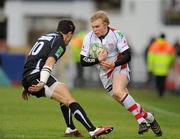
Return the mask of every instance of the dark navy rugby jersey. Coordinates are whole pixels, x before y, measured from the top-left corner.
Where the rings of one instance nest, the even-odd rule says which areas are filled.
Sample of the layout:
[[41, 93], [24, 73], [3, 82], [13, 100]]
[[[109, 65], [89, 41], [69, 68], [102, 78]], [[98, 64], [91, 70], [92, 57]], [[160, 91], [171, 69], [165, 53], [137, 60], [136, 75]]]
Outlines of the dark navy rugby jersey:
[[48, 57], [51, 56], [55, 58], [56, 60], [56, 61], [64, 54], [66, 49], [64, 39], [63, 41], [63, 36], [60, 34], [55, 32], [53, 33], [46, 34], [38, 38], [36, 42], [29, 53], [27, 60], [24, 66], [24, 71], [23, 76], [36, 73], [40, 71], [44, 65]]

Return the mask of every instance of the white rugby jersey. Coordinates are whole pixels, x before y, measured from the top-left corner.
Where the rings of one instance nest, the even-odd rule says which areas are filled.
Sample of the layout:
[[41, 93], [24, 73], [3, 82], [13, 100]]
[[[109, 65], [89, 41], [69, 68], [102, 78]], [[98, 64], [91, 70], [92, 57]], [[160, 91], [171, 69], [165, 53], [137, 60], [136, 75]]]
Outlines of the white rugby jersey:
[[[80, 54], [84, 56], [89, 57], [89, 53], [90, 47], [94, 45], [95, 44], [97, 44], [105, 48], [108, 53], [107, 60], [115, 62], [118, 59], [116, 58], [120, 58], [121, 53], [128, 49], [129, 47], [126, 40], [124, 36], [119, 30], [110, 28], [108, 33], [106, 35], [102, 40], [96, 36], [93, 32], [94, 31], [89, 32], [85, 37], [83, 42], [83, 46]], [[95, 65], [97, 66], [100, 76], [104, 76], [102, 75], [107, 74], [107, 71], [105, 71], [101, 68], [99, 64]], [[126, 67], [128, 68], [128, 66], [126, 63]]]

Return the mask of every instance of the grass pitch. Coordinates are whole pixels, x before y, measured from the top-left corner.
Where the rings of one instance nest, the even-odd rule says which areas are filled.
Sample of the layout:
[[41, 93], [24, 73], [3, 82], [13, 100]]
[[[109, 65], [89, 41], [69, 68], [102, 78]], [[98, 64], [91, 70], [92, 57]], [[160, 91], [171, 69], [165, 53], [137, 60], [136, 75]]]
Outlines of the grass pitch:
[[[29, 101], [25, 101], [21, 99], [21, 92], [22, 88], [8, 87], [0, 87], [0, 139], [71, 139], [73, 138], [64, 137], [63, 133], [65, 129], [65, 124], [61, 113], [59, 108], [59, 104], [53, 101], [46, 98], [38, 99], [32, 96]], [[151, 130], [143, 135], [141, 136], [137, 134], [137, 123], [132, 115], [128, 112], [120, 105], [116, 102], [107, 94], [101, 89], [87, 89], [78, 89], [72, 90], [73, 94], [75, 97], [86, 111], [89, 117], [95, 125], [99, 126], [102, 125], [110, 125], [114, 126], [114, 131], [105, 138], [107, 139], [153, 139], [155, 138]], [[164, 134], [158, 139], [180, 139], [180, 96], [168, 94], [163, 98], [158, 98], [156, 94], [152, 90], [144, 89], [133, 89], [133, 88], [129, 90], [131, 94], [136, 100], [136, 101], [143, 105], [145, 109], [149, 111], [154, 112], [156, 117], [160, 124]], [[89, 138], [88, 134], [84, 127], [78, 122], [74, 119], [75, 125], [76, 123], [78, 129], [84, 134], [85, 138]]]

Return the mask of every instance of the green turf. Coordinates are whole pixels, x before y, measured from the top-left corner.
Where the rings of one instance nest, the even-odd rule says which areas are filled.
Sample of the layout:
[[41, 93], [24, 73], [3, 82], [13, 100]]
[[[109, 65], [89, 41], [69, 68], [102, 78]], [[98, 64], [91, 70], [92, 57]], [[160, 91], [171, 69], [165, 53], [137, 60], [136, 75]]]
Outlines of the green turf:
[[[59, 111], [59, 105], [55, 102], [46, 98], [38, 99], [33, 97], [28, 101], [23, 101], [21, 98], [21, 88], [5, 87], [0, 87], [0, 139], [69, 139], [71, 138], [63, 137], [63, 133], [65, 129], [65, 126], [62, 115]], [[137, 134], [137, 123], [132, 115], [126, 111], [123, 107], [113, 100], [109, 95], [105, 94], [103, 90], [99, 89], [76, 89], [72, 91], [75, 97], [85, 109], [88, 115], [95, 125], [99, 126], [102, 125], [110, 125], [114, 126], [114, 131], [105, 138], [108, 139], [152, 139], [156, 138], [151, 131], [141, 136]], [[166, 95], [163, 99], [158, 98], [156, 94], [152, 90], [142, 89], [130, 89], [131, 95], [148, 110], [154, 112], [164, 132], [163, 137], [160, 137], [160, 139], [180, 139], [180, 108], [179, 110], [180, 102], [180, 96], [170, 95]], [[74, 120], [79, 130], [84, 134], [85, 138], [90, 138], [87, 132], [80, 123]]]

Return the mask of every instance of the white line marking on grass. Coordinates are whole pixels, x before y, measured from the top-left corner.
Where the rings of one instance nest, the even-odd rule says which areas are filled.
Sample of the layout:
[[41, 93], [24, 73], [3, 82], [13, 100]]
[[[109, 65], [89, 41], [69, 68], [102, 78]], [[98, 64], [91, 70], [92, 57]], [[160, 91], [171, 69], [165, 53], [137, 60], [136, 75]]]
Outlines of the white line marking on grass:
[[180, 114], [179, 114], [165, 110], [151, 105], [143, 103], [144, 106], [150, 109], [152, 109], [152, 110], [165, 115], [170, 116], [178, 117], [179, 119], [180, 115]]
[[[159, 108], [155, 106], [151, 105], [148, 104], [143, 102], [143, 106], [147, 107], [148, 109], [152, 109], [152, 111], [154, 111], [168, 116], [172, 116], [175, 117], [180, 118], [180, 114], [179, 114], [165, 110], [166, 109]], [[111, 101], [114, 101], [112, 98], [107, 95], [105, 95], [104, 98]]]

